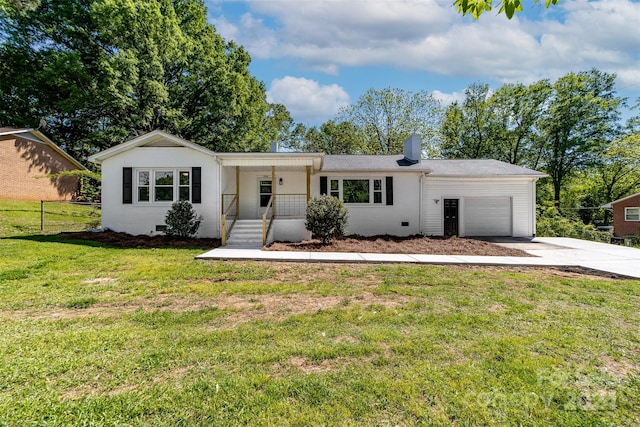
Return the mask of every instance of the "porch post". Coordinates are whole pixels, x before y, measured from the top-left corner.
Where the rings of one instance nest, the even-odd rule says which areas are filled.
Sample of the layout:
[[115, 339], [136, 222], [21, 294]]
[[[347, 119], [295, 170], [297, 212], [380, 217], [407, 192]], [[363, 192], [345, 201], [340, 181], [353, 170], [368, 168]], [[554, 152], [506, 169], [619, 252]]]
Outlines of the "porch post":
[[221, 216], [221, 246], [225, 246], [226, 244], [226, 216], [227, 215], [223, 214]]
[[310, 176], [311, 166], [306, 166], [306, 202], [308, 203], [310, 199], [310, 188], [311, 180]]
[[271, 175], [272, 175], [271, 179], [272, 185], [272, 217], [275, 217], [276, 213], [276, 199], [275, 201], [276, 193], [276, 184], [275, 170], [275, 166], [272, 166], [271, 171]]
[[235, 169], [236, 187], [236, 218], [239, 218], [240, 214], [239, 209], [240, 204], [239, 203], [239, 199], [240, 193], [239, 195], [240, 189], [240, 167], [236, 165]]

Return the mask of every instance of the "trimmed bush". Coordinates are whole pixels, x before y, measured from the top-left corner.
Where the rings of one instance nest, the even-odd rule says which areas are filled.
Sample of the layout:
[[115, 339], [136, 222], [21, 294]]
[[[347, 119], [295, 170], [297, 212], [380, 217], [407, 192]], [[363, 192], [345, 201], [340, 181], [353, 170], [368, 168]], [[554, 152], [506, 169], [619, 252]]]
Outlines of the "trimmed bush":
[[202, 220], [202, 216], [198, 217], [191, 204], [187, 201], [180, 201], [173, 203], [165, 218], [166, 229], [165, 234], [169, 236], [183, 239], [193, 237], [196, 233]]
[[333, 196], [325, 195], [317, 196], [310, 200], [307, 206], [305, 228], [311, 232], [314, 237], [321, 239], [323, 244], [329, 243], [333, 238], [343, 236], [346, 232], [346, 225], [348, 221], [348, 212], [342, 201]]

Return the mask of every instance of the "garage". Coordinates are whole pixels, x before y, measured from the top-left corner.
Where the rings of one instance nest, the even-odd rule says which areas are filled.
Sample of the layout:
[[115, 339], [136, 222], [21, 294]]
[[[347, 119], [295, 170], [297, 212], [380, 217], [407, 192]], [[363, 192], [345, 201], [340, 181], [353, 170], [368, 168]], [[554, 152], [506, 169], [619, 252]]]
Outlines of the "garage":
[[511, 236], [512, 232], [511, 197], [478, 197], [476, 198], [464, 198], [464, 234], [467, 236]]

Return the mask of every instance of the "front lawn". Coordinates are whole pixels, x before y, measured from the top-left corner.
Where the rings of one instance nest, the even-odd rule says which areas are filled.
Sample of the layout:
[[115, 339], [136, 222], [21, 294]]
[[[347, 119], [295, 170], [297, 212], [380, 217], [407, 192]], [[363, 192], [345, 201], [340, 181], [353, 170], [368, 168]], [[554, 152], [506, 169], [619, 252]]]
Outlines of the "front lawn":
[[12, 235], [0, 240], [0, 425], [417, 425], [640, 425], [640, 281], [612, 280], [547, 269], [397, 265], [303, 264], [248, 262], [205, 262], [192, 259], [200, 249], [117, 249], [94, 242], [65, 240], [62, 236]]

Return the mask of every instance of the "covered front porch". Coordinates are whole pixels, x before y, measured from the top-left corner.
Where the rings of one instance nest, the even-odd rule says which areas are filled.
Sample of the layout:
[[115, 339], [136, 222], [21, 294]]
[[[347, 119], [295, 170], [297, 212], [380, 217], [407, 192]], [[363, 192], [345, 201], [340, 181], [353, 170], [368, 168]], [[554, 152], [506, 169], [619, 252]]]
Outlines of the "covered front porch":
[[304, 228], [304, 221], [307, 203], [312, 196], [312, 176], [322, 167], [323, 154], [291, 153], [229, 153], [217, 155], [221, 166], [221, 233], [222, 245], [233, 244], [252, 246], [263, 245], [274, 240], [299, 241], [309, 237], [308, 233]]

